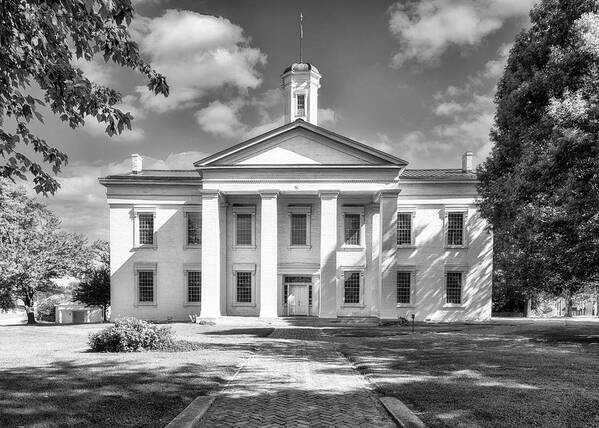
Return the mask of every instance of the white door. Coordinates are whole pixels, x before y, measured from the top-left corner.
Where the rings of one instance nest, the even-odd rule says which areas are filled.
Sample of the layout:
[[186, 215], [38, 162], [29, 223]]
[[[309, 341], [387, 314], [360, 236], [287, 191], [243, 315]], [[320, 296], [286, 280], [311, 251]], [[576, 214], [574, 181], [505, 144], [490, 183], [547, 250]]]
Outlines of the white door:
[[289, 311], [289, 315], [309, 315], [309, 306], [308, 285], [304, 284], [301, 285], [295, 284], [288, 286], [288, 297], [287, 299]]

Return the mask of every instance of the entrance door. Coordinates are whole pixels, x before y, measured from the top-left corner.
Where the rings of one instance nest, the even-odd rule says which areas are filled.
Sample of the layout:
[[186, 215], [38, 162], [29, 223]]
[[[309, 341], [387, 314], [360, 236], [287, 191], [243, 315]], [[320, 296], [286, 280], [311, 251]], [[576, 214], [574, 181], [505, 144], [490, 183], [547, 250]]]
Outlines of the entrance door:
[[289, 310], [289, 315], [295, 316], [302, 315], [309, 315], [309, 307], [308, 284], [294, 284], [288, 286], [288, 293], [287, 302]]

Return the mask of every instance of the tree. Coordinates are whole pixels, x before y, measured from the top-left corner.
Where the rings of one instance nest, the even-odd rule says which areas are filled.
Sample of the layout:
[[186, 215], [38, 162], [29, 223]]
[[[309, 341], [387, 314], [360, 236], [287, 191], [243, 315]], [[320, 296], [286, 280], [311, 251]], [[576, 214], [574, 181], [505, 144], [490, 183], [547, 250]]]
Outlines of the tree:
[[26, 196], [25, 189], [10, 187], [5, 180], [0, 180], [0, 297], [0, 308], [5, 310], [15, 307], [17, 299], [22, 300], [26, 310], [29, 324], [35, 323], [34, 305], [39, 294], [58, 289], [53, 280], [68, 275], [76, 276], [80, 275], [90, 257], [85, 238], [81, 234], [68, 233], [61, 230], [58, 218], [43, 204]]
[[82, 281], [73, 291], [72, 295], [73, 301], [78, 301], [88, 306], [101, 306], [103, 313], [103, 319], [106, 323], [106, 316], [107, 308], [110, 303], [110, 276], [109, 247], [107, 242], [103, 241], [96, 241], [92, 246], [92, 252], [95, 256], [91, 266], [84, 272]]
[[495, 266], [502, 270], [504, 280], [519, 288], [530, 297], [540, 291], [565, 296], [570, 308], [572, 297], [583, 285], [599, 278], [599, 139], [599, 0], [542, 0], [531, 12], [531, 26], [518, 35], [511, 50], [503, 76], [498, 85], [495, 101], [497, 108], [491, 139], [494, 144], [491, 154], [480, 169], [481, 211], [493, 228], [496, 244]]
[[[84, 125], [85, 117], [90, 116], [107, 125], [106, 130], [109, 137], [131, 127], [132, 115], [115, 107], [121, 100], [121, 94], [110, 88], [91, 82], [73, 62], [75, 58], [91, 61], [96, 54], [103, 55], [104, 60], [139, 71], [148, 78], [148, 90], [168, 96], [169, 89], [164, 77], [153, 70], [140, 56], [137, 44], [132, 41], [128, 29], [134, 13], [130, 0], [48, 0], [8, 1], [0, 2], [0, 154], [5, 161], [0, 167], [0, 177], [25, 179], [27, 173], [32, 175], [36, 192], [45, 194], [54, 193], [60, 184], [30, 155], [31, 150], [40, 156], [43, 162], [51, 166], [55, 175], [67, 161], [67, 155], [32, 133], [28, 125], [34, 119], [44, 123], [38, 107], [46, 108], [74, 128]], [[11, 130], [7, 129], [6, 117], [10, 119]]]

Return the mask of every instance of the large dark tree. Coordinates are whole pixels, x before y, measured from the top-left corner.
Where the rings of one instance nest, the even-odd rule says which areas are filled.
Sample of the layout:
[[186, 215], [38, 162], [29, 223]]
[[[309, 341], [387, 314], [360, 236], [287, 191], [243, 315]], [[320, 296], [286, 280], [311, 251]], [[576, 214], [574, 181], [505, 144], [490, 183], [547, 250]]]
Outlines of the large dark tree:
[[11, 187], [5, 181], [0, 179], [0, 309], [10, 309], [15, 307], [18, 299], [22, 300], [28, 317], [28, 323], [35, 323], [34, 305], [40, 293], [54, 291], [58, 289], [53, 280], [69, 275], [78, 276], [87, 265], [90, 257], [85, 238], [81, 235], [65, 232], [60, 229], [60, 221], [45, 205], [26, 196], [24, 189]]
[[[139, 71], [148, 78], [148, 90], [168, 96], [169, 89], [164, 77], [156, 72], [140, 57], [137, 45], [131, 40], [128, 27], [134, 15], [130, 0], [4, 0], [0, 4], [0, 156], [0, 177], [12, 178], [32, 175], [36, 192], [53, 193], [59, 185], [52, 174], [43, 169], [43, 163], [50, 165], [55, 175], [67, 161], [67, 155], [30, 131], [31, 120], [44, 121], [38, 107], [44, 106], [73, 128], [83, 125], [85, 116], [91, 116], [106, 124], [106, 132], [111, 136], [130, 127], [132, 116], [114, 107], [121, 99], [121, 94], [110, 88], [91, 82], [73, 62], [77, 57], [88, 61], [100, 54], [105, 60]], [[30, 156], [33, 151], [37, 156]]]
[[110, 275], [109, 246], [107, 242], [103, 241], [96, 241], [92, 246], [92, 252], [95, 256], [91, 261], [89, 268], [83, 274], [82, 279], [78, 286], [73, 290], [72, 297], [74, 301], [78, 301], [88, 306], [98, 306], [102, 308], [103, 320], [106, 321], [106, 316], [107, 308], [110, 303]]
[[496, 267], [501, 269], [503, 281], [510, 286], [529, 295], [541, 290], [564, 296], [570, 303], [572, 294], [599, 276], [599, 0], [542, 0], [531, 12], [531, 26], [518, 35], [509, 56], [504, 74], [497, 88], [495, 125], [490, 136], [495, 146], [480, 171], [481, 210], [492, 226], [496, 242]]

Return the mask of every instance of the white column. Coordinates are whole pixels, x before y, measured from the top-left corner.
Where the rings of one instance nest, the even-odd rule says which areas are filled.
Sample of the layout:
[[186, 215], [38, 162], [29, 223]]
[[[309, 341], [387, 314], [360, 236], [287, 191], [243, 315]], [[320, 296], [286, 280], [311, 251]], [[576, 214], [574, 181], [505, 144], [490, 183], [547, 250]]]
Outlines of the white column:
[[278, 241], [277, 237], [278, 233], [277, 221], [278, 215], [278, 192], [271, 190], [259, 191], [261, 198], [261, 210], [260, 215], [261, 219], [260, 240], [260, 278], [259, 282], [260, 292], [260, 318], [273, 318], [278, 316], [278, 304], [277, 300], [278, 294], [277, 280], [278, 266]]
[[325, 318], [337, 318], [337, 282], [336, 278], [337, 262], [337, 239], [338, 199], [339, 191], [320, 191], [319, 195], [321, 202], [321, 221], [320, 228], [321, 232], [320, 249], [320, 287], [319, 310], [319, 316]]
[[224, 233], [224, 230], [221, 231], [221, 209], [222, 196], [218, 190], [213, 190], [207, 189], [202, 191], [202, 253], [201, 257], [202, 265], [201, 271], [202, 281], [201, 306], [201, 317], [206, 318], [213, 318], [221, 316], [221, 306], [222, 272], [221, 272], [223, 253], [224, 248], [221, 248], [221, 232]]
[[381, 318], [396, 318], [397, 314], [396, 305], [396, 275], [397, 225], [397, 204], [399, 189], [389, 189], [381, 191], [377, 194], [377, 198], [380, 205], [379, 212], [380, 229], [379, 232], [379, 259], [380, 263], [379, 280], [379, 312]]

